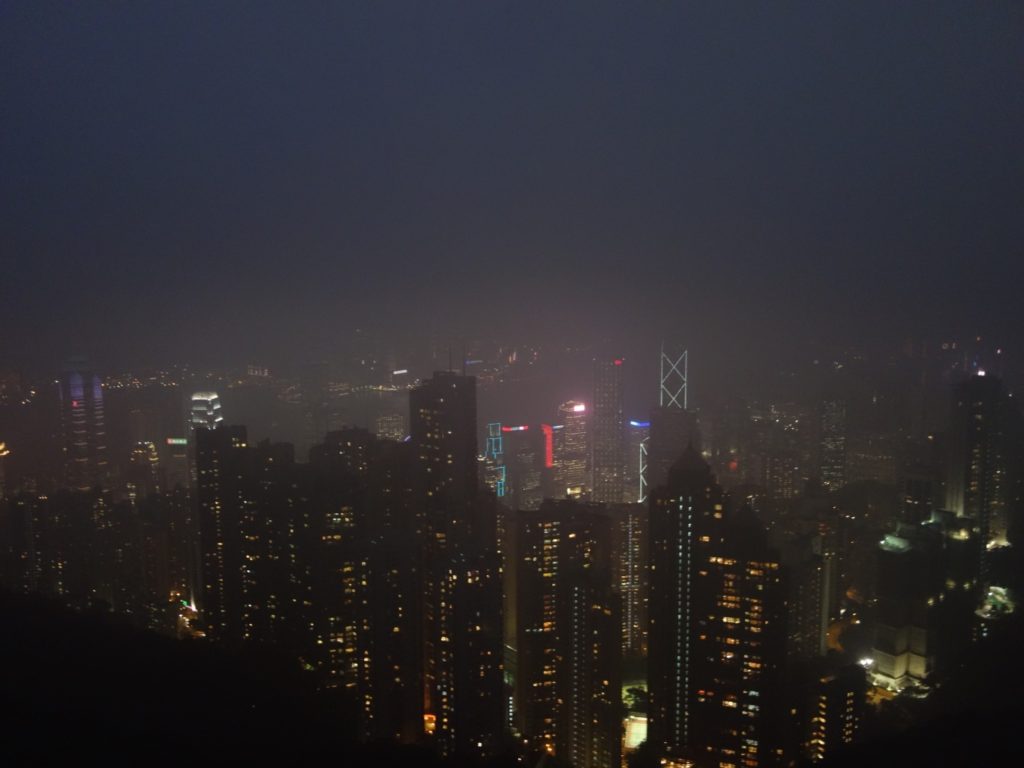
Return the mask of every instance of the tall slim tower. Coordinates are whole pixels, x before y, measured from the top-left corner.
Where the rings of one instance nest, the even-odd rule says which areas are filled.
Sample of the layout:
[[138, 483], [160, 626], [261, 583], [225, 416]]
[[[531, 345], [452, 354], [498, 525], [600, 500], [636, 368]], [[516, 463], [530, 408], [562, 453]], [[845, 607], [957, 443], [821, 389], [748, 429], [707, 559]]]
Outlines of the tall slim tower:
[[593, 365], [594, 383], [593, 407], [591, 416], [592, 432], [591, 468], [592, 472], [592, 500], [602, 503], [620, 503], [624, 501], [625, 491], [624, 429], [623, 412], [623, 358], [595, 358]]
[[829, 490], [839, 490], [845, 483], [846, 455], [846, 403], [841, 400], [826, 400], [821, 404], [820, 421], [820, 474], [822, 485]]
[[58, 382], [58, 390], [63, 438], [65, 481], [67, 487], [77, 490], [87, 490], [106, 483], [108, 474], [107, 440], [102, 383], [97, 375], [81, 366], [76, 366], [63, 374]]
[[476, 422], [476, 378], [439, 371], [410, 392], [411, 439], [414, 457], [413, 485], [423, 534], [424, 727], [434, 738], [441, 755], [485, 755], [496, 749], [503, 729], [502, 633], [500, 564], [496, 548], [496, 512], [486, 496], [479, 493]]
[[217, 639], [240, 640], [243, 636], [243, 518], [253, 506], [249, 482], [247, 436], [245, 427], [233, 426], [214, 429], [200, 427], [195, 430], [197, 483], [202, 580], [203, 584], [201, 610], [211, 636]]

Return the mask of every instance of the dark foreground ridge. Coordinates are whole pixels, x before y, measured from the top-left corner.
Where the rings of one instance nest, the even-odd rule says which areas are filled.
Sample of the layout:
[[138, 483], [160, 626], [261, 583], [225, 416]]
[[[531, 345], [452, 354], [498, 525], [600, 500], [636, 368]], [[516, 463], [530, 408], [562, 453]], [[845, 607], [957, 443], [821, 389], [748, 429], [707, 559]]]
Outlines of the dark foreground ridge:
[[181, 641], [135, 629], [108, 612], [76, 613], [54, 601], [0, 592], [4, 628], [0, 636], [2, 671], [0, 734], [5, 765], [21, 765], [97, 759], [108, 762], [206, 764], [225, 759], [234, 765], [250, 759], [286, 761], [290, 764], [326, 760], [338, 765], [429, 765], [437, 762], [425, 751], [382, 744], [356, 745], [350, 732], [354, 717], [341, 704], [318, 692], [297, 665], [265, 649], [229, 649], [198, 641]]
[[[264, 648], [227, 648], [199, 641], [181, 641], [133, 628], [111, 613], [77, 613], [55, 601], [0, 592], [0, 605], [5, 619], [0, 648], [3, 670], [0, 728], [5, 763], [14, 765], [96, 760], [112, 763], [207, 764], [223, 760], [237, 764], [249, 759], [294, 764], [325, 761], [344, 766], [380, 765], [451, 766], [424, 749], [380, 743], [356, 744], [351, 728], [355, 716], [343, 704], [315, 690], [312, 679], [290, 661]], [[1024, 719], [1024, 667], [1019, 652], [1020, 620], [1015, 617], [985, 644], [987, 652], [962, 669], [927, 702], [933, 720], [901, 731], [874, 733], [872, 740], [827, 759], [825, 766], [902, 765], [1015, 765], [1024, 760], [1024, 743], [1015, 735]], [[491, 761], [487, 765], [516, 764], [511, 758]]]

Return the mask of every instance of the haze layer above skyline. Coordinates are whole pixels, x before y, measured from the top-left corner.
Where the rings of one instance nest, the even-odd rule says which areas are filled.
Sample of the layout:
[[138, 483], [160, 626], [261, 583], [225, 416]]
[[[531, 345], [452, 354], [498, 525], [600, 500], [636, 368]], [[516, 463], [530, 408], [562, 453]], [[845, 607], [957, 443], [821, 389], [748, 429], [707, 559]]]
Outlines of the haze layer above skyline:
[[1015, 307], [1023, 276], [1024, 131], [1024, 7], [1008, 3], [611, 4], [461, 3], [285, 4], [8, 4], [0, 12], [2, 128], [0, 132], [0, 356], [46, 364], [75, 353], [132, 361], [191, 355], [315, 357], [356, 324], [445, 335], [516, 332], [542, 338], [611, 335], [654, 338], [667, 332], [736, 354], [810, 340], [982, 332], [1022, 342]]

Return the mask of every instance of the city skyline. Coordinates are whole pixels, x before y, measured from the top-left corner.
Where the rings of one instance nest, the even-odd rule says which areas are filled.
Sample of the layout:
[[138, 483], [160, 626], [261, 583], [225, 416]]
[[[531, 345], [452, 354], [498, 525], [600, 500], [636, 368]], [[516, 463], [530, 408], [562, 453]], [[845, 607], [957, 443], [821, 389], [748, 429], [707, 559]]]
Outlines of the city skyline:
[[799, 0], [788, 4], [565, 2], [222, 2], [78, 3], [14, 0], [0, 5], [0, 211], [0, 673], [4, 764], [280, 763], [495, 768], [835, 768], [847, 765], [1011, 765], [1024, 750], [1014, 731], [1024, 714], [1024, 330], [1017, 313], [1024, 272], [1024, 4], [1008, 2]]

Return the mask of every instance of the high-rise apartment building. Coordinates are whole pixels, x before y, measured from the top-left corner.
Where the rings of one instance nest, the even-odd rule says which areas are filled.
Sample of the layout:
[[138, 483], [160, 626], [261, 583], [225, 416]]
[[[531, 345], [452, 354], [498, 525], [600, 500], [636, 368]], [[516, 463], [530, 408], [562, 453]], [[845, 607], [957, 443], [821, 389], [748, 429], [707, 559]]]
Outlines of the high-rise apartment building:
[[779, 559], [767, 545], [763, 531], [748, 509], [726, 513], [722, 492], [701, 456], [691, 446], [671, 468], [667, 484], [651, 494], [649, 637], [649, 738], [664, 759], [729, 767], [774, 765], [781, 762], [782, 690], [780, 676], [785, 657], [785, 588]]
[[410, 392], [410, 415], [413, 458], [413, 488], [423, 530], [423, 571], [424, 725], [442, 754], [486, 754], [496, 749], [503, 729], [502, 637], [500, 564], [497, 552], [496, 512], [491, 501], [479, 492], [476, 421], [476, 378], [440, 371]]
[[547, 500], [539, 510], [517, 514], [516, 559], [516, 722], [518, 731], [536, 748], [582, 768], [617, 768], [621, 763], [622, 724], [621, 697], [621, 634], [617, 594], [613, 591], [611, 561], [612, 520], [599, 508], [570, 500]]
[[403, 414], [396, 412], [388, 412], [378, 415], [375, 422], [376, 428], [376, 434], [378, 438], [400, 441], [404, 439], [407, 435], [405, 418]]
[[200, 608], [210, 636], [217, 639], [240, 640], [244, 634], [242, 615], [243, 593], [243, 563], [242, 528], [243, 516], [248, 514], [253, 502], [247, 480], [248, 467], [247, 435], [245, 427], [226, 425], [213, 430], [201, 426], [195, 429], [197, 489], [202, 591]]
[[620, 600], [622, 648], [624, 654], [636, 657], [647, 655], [647, 588], [649, 573], [647, 565], [648, 514], [645, 506], [638, 503], [633, 504], [609, 505], [608, 510], [612, 526], [612, 554], [613, 586]]

